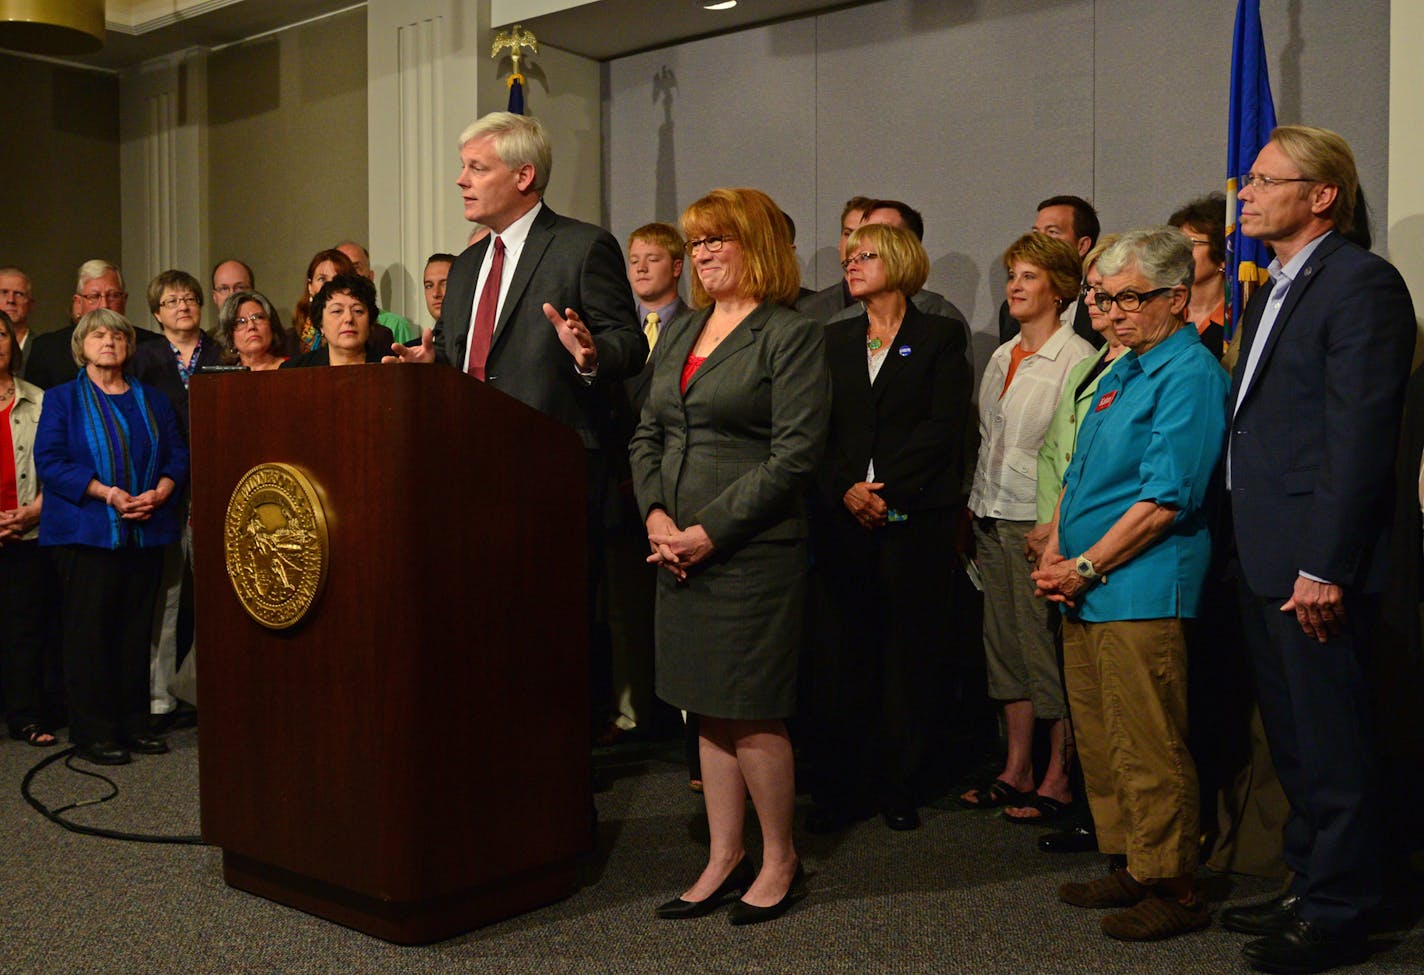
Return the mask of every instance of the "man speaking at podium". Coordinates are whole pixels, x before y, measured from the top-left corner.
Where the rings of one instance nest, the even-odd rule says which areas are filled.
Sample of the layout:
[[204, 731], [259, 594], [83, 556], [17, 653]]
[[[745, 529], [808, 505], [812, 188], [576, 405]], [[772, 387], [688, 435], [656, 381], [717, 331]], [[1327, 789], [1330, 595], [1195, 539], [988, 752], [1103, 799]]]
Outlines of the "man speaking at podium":
[[450, 268], [440, 319], [417, 347], [394, 346], [389, 361], [449, 363], [577, 431], [586, 449], [589, 619], [602, 558], [601, 529], [609, 469], [603, 442], [612, 385], [640, 372], [648, 356], [647, 341], [640, 328], [620, 246], [607, 230], [556, 214], [540, 200], [550, 174], [552, 155], [545, 131], [536, 118], [497, 111], [475, 121], [460, 135], [460, 186], [466, 219], [488, 225], [492, 233], [462, 252]]

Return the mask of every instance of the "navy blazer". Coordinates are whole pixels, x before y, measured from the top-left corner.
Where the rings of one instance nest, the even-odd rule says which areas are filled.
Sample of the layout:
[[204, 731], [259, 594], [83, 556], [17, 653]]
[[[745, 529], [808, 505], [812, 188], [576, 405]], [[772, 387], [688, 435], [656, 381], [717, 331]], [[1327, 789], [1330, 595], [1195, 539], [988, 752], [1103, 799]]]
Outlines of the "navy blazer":
[[[605, 386], [638, 373], [647, 359], [647, 342], [639, 325], [622, 252], [616, 240], [605, 229], [557, 215], [546, 204], [534, 219], [513, 274], [496, 327], [486, 367], [486, 383], [575, 429], [589, 449], [601, 447], [601, 432], [609, 411]], [[435, 325], [433, 339], [437, 361], [462, 366], [483, 259], [493, 233], [461, 253], [450, 269], [441, 319]], [[598, 380], [591, 385], [578, 376], [573, 359], [541, 309], [547, 301], [561, 313], [573, 307], [592, 334], [598, 354]]]
[[965, 354], [965, 332], [956, 320], [923, 313], [910, 304], [873, 385], [869, 381], [866, 343], [867, 315], [835, 322], [826, 327], [826, 351], [832, 384], [830, 432], [820, 480], [826, 504], [834, 511], [843, 510], [842, 498], [852, 484], [865, 480], [868, 464], [874, 458], [876, 480], [886, 485], [879, 495], [894, 509], [909, 511], [956, 505], [963, 493], [964, 429], [970, 412], [974, 378]]
[[1392, 471], [1415, 335], [1415, 316], [1408, 290], [1396, 268], [1333, 232], [1322, 241], [1290, 286], [1243, 401], [1235, 404], [1271, 287], [1260, 287], [1247, 305], [1239, 356], [1228, 401], [1231, 505], [1239, 561], [1248, 587], [1261, 597], [1288, 596], [1300, 571], [1359, 592], [1380, 592], [1386, 579], [1386, 536], [1391, 515]]

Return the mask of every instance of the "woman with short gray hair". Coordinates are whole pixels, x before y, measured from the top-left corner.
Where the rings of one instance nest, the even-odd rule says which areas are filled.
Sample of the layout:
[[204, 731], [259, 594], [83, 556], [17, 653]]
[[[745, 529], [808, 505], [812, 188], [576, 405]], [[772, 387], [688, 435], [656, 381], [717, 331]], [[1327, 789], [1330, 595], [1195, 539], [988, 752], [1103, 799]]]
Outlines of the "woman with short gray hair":
[[1211, 919], [1193, 879], [1198, 857], [1198, 789], [1195, 768], [1187, 746], [1185, 620], [1197, 615], [1212, 546], [1202, 505], [1225, 435], [1227, 376], [1184, 321], [1194, 271], [1190, 243], [1176, 228], [1163, 227], [1127, 233], [1097, 260], [1103, 282], [1094, 299], [1128, 350], [1102, 379], [1081, 425], [1045, 550], [1033, 577], [1039, 594], [1062, 607], [1065, 678], [1086, 790], [1101, 850], [1111, 858], [1107, 877], [1060, 886], [1059, 897], [1072, 906], [1125, 909], [1101, 920], [1103, 933], [1121, 940], [1158, 940], [1207, 927]]
[[166, 741], [148, 734], [150, 641], [166, 546], [181, 534], [179, 491], [188, 474], [188, 453], [175, 412], [167, 397], [124, 372], [136, 340], [134, 327], [119, 313], [101, 307], [81, 317], [70, 344], [80, 371], [74, 380], [48, 390], [35, 439], [34, 457], [44, 489], [39, 545], [53, 548], [62, 590], [64, 668], [72, 739], [82, 759], [108, 765], [128, 763], [134, 751], [153, 755], [169, 750]]

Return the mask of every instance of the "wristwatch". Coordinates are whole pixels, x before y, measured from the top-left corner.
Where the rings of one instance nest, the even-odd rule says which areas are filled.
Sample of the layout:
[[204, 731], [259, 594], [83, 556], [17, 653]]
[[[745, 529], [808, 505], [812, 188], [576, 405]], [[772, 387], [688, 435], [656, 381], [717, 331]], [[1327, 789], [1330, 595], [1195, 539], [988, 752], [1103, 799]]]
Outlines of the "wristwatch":
[[1086, 581], [1091, 583], [1106, 581], [1106, 577], [1098, 572], [1091, 560], [1084, 555], [1080, 555], [1076, 560], [1075, 567], [1078, 574]]

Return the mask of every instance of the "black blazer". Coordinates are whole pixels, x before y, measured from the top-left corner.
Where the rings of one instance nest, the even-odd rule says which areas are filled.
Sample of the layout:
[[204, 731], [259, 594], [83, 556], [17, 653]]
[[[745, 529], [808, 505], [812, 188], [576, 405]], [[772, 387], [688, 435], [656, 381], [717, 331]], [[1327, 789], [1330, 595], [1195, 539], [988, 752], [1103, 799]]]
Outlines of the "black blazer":
[[867, 370], [866, 314], [826, 326], [826, 351], [832, 386], [829, 440], [819, 478], [825, 503], [831, 510], [843, 511], [842, 497], [852, 484], [864, 480], [869, 463], [874, 458], [876, 480], [886, 484], [880, 495], [893, 508], [908, 512], [958, 504], [961, 497], [964, 472], [964, 430], [970, 413], [974, 379], [966, 357], [963, 327], [950, 318], [924, 314], [910, 304], [872, 387]]
[[1403, 278], [1391, 264], [1332, 233], [1323, 240], [1291, 284], [1243, 401], [1235, 405], [1271, 288], [1263, 285], [1248, 303], [1242, 322], [1242, 341], [1228, 405], [1235, 410], [1229, 425], [1231, 505], [1237, 552], [1246, 583], [1260, 597], [1288, 596], [1301, 570], [1357, 592], [1378, 592], [1387, 579], [1386, 536], [1391, 515], [1392, 473], [1415, 334], [1414, 310]]
[[[289, 358], [280, 365], [278, 369], [330, 366], [329, 345], [324, 344], [314, 350]], [[382, 353], [372, 348], [369, 341], [364, 351], [366, 364], [380, 363], [383, 357]]]
[[[621, 248], [607, 230], [557, 215], [546, 205], [535, 217], [511, 280], [487, 362], [487, 384], [576, 429], [587, 448], [600, 448], [602, 431], [609, 412], [607, 386], [640, 372], [648, 355], [647, 342], [639, 326]], [[436, 325], [433, 336], [437, 361], [462, 366], [482, 261], [494, 235], [490, 235], [465, 250], [451, 266], [441, 320]], [[574, 308], [590, 331], [598, 352], [598, 379], [592, 386], [579, 377], [572, 359], [541, 309], [546, 301], [558, 309]]]
[[[188, 390], [183, 384], [170, 344], [166, 340], [162, 342], [146, 342], [138, 347], [129, 363], [129, 371], [147, 387], [161, 391], [173, 406], [185, 443], [188, 443], [190, 426], [188, 400]], [[217, 340], [205, 333], [197, 364], [198, 368], [220, 364], [222, 356]]]

